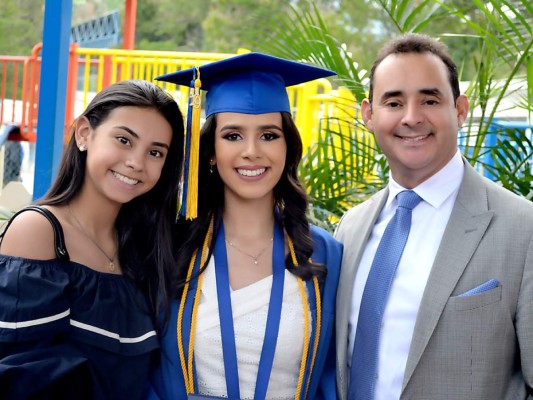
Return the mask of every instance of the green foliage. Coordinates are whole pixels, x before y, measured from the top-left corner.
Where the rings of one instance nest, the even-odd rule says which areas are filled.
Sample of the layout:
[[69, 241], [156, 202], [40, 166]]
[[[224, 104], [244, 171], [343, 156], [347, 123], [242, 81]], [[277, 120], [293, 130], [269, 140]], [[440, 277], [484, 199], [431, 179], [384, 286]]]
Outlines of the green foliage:
[[[516, 103], [516, 107], [523, 107], [531, 115], [531, 68], [529, 59], [533, 44], [533, 37], [531, 25], [533, 18], [533, 8], [528, 1], [497, 1], [481, 2], [476, 0], [475, 4], [485, 18], [478, 23], [467, 19], [467, 23], [477, 38], [479, 48], [476, 63], [476, 74], [471, 81], [467, 92], [472, 103], [469, 118], [463, 128], [465, 135], [465, 153], [473, 165], [479, 164], [487, 170], [498, 183], [520, 195], [528, 196], [532, 185], [530, 160], [533, 155], [533, 148], [525, 130], [494, 129], [497, 113], [501, 111], [505, 99], [516, 94], [521, 87], [527, 87], [525, 101]], [[486, 146], [492, 135], [497, 135], [497, 139], [492, 145]], [[456, 12], [459, 17], [464, 18], [461, 12]], [[490, 158], [485, 156], [486, 152], [490, 154]]]
[[315, 6], [305, 6], [299, 9], [292, 8], [292, 13], [281, 20], [273, 27], [267, 39], [256, 43], [256, 46], [267, 52], [281, 57], [309, 62], [335, 71], [340, 84], [350, 89], [358, 102], [366, 97], [365, 88], [366, 84], [365, 79], [366, 73], [365, 69], [359, 69], [359, 64], [352, 59], [352, 55], [345, 46], [330, 34], [319, 9]]
[[89, 21], [93, 19], [110, 13], [114, 11], [119, 11], [119, 15], [123, 15], [125, 6], [125, 0], [74, 0], [72, 10], [72, 25], [75, 25]]
[[525, 135], [523, 131], [510, 128], [498, 128], [492, 134], [497, 136], [497, 143], [493, 146], [486, 148], [491, 160], [491, 164], [484, 164], [484, 168], [491, 174], [493, 179], [499, 182], [506, 188], [533, 201], [532, 183], [533, 183], [532, 167], [533, 143], [531, 139], [531, 135]]
[[203, 48], [207, 51], [235, 53], [240, 48], [253, 48], [253, 43], [264, 38], [284, 15], [288, 9], [286, 1], [280, 0], [259, 1], [255, 0], [211, 0], [208, 14], [202, 24], [203, 32]]
[[[37, 1], [27, 0], [0, 0], [0, 55], [19, 56], [29, 56], [35, 44], [41, 42], [41, 36], [44, 13], [44, 0]], [[16, 94], [20, 94], [22, 90], [23, 67], [22, 63], [15, 66], [11, 63], [7, 63], [0, 70], [0, 91], [4, 90], [6, 98], [10, 98]], [[2, 82], [6, 82], [5, 88], [1, 86]], [[15, 75], [17, 78], [15, 82]]]
[[330, 230], [345, 212], [355, 204], [363, 201], [370, 195], [382, 188], [388, 175], [389, 168], [385, 159], [364, 127], [352, 121], [343, 121], [340, 125], [337, 118], [323, 119], [318, 140], [304, 155], [299, 170], [300, 179], [308, 191], [311, 206], [310, 212], [316, 224]]
[[188, 0], [147, 0], [137, 2], [137, 40], [136, 47], [142, 49], [148, 49], [234, 53], [240, 48], [252, 48], [253, 43], [266, 35], [288, 9], [287, 2], [282, 0], [199, 0], [192, 2]]
[[207, 16], [207, 11], [211, 2], [210, 0], [197, 0], [193, 2], [186, 0], [151, 0], [137, 2], [137, 18], [136, 35], [138, 39], [137, 48], [148, 50], [194, 51], [202, 51], [203, 36], [202, 23]]
[[41, 35], [43, 26], [44, 10], [44, 0], [39, 0], [35, 1], [29, 0], [0, 0], [0, 39], [0, 54], [5, 55], [29, 55], [33, 46], [41, 41]]

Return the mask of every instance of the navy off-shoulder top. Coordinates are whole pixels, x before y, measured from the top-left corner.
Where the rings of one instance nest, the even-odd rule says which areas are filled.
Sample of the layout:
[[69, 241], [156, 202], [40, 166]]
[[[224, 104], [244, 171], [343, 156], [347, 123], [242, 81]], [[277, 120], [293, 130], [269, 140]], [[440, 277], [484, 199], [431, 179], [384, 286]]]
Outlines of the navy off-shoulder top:
[[150, 363], [158, 348], [158, 341], [145, 297], [123, 276], [98, 272], [72, 261], [62, 262], [57, 259], [43, 261], [0, 255], [0, 397], [10, 399], [134, 399], [141, 398]]

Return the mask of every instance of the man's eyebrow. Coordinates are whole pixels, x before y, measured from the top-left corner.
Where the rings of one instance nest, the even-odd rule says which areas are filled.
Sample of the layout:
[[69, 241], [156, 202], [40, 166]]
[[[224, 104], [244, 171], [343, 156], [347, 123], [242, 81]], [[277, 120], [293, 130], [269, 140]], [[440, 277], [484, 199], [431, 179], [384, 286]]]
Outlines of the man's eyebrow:
[[426, 89], [422, 89], [419, 91], [421, 94], [432, 95], [440, 95], [441, 93], [441, 91], [437, 88], [428, 88]]
[[394, 90], [392, 91], [388, 91], [384, 92], [380, 98], [381, 101], [383, 101], [393, 97], [397, 97], [402, 95], [403, 93], [402, 91], [398, 90]]
[[[398, 97], [403, 95], [403, 92], [399, 90], [392, 90], [394, 91], [390, 91], [384, 92], [380, 99], [382, 101], [384, 101], [390, 98], [394, 97]], [[437, 88], [424, 88], [419, 90], [420, 95], [421, 94], [430, 95], [440, 95], [441, 91]]]

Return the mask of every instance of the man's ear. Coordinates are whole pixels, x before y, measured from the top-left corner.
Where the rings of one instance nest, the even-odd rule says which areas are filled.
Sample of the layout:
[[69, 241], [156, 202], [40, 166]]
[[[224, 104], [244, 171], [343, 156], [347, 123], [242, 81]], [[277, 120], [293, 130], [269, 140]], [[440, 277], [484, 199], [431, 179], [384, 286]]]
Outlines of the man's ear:
[[364, 122], [369, 131], [373, 132], [373, 125], [372, 116], [373, 118], [372, 110], [372, 106], [369, 100], [370, 99], [365, 98], [361, 104], [361, 114]]
[[465, 95], [461, 95], [457, 98], [456, 102], [457, 120], [458, 127], [461, 127], [468, 116], [469, 104], [468, 98]]

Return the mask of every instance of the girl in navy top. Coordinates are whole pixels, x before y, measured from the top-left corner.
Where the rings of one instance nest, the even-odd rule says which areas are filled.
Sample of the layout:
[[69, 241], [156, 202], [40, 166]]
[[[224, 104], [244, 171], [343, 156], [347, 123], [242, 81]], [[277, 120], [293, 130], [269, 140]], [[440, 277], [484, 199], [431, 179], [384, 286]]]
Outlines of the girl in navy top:
[[4, 232], [0, 252], [0, 384], [3, 398], [16, 399], [134, 399], [140, 397], [152, 358], [158, 347], [155, 322], [161, 306], [159, 301], [167, 297], [166, 270], [173, 265], [171, 234], [177, 207], [177, 194], [182, 162], [184, 130], [182, 117], [176, 102], [158, 86], [145, 81], [124, 81], [111, 85], [98, 93], [75, 123], [56, 180], [44, 198], [14, 216]]

